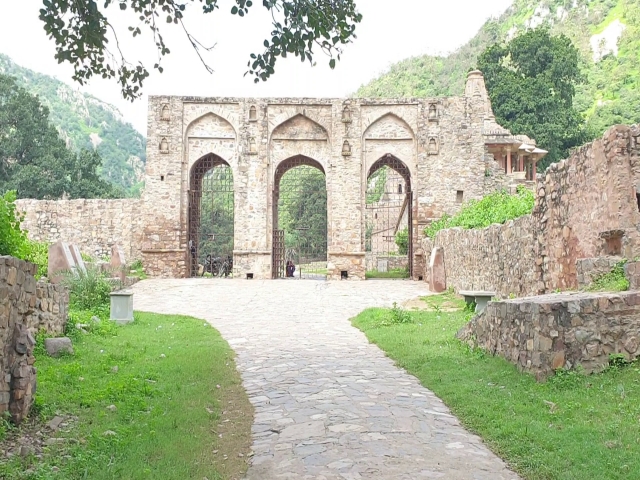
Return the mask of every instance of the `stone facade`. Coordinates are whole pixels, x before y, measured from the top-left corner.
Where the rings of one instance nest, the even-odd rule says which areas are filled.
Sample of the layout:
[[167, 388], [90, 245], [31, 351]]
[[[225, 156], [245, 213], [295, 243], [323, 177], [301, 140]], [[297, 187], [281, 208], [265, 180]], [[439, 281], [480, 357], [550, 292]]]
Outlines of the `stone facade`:
[[509, 300], [490, 302], [483, 313], [477, 316], [458, 333], [458, 337], [495, 355], [500, 355], [518, 366], [520, 370], [532, 373], [540, 380], [553, 373], [556, 369], [581, 367], [588, 373], [601, 370], [608, 365], [610, 354], [621, 354], [630, 361], [640, 355], [640, 292], [630, 292], [589, 294], [585, 293], [553, 294]]
[[483, 290], [496, 291], [499, 296], [525, 296], [578, 288], [585, 273], [577, 270], [588, 267], [584, 260], [607, 256], [633, 258], [640, 253], [640, 214], [638, 206], [640, 127], [616, 126], [608, 130], [602, 138], [575, 151], [569, 159], [550, 166], [544, 175], [538, 175], [535, 206], [532, 214], [501, 225], [495, 225], [479, 230], [450, 229], [439, 232], [433, 242], [429, 238], [422, 241], [422, 249], [427, 253], [435, 246], [444, 248], [447, 282], [457, 290]]
[[24, 214], [22, 228], [28, 231], [32, 240], [54, 243], [60, 240], [77, 245], [83, 253], [98, 257], [111, 254], [112, 245], [120, 245], [124, 250], [127, 259], [141, 259], [142, 215], [142, 202], [138, 199], [98, 199], [60, 200], [56, 201], [23, 199], [16, 202], [18, 211]]
[[67, 315], [68, 297], [64, 287], [36, 281], [34, 275], [37, 269], [36, 265], [9, 256], [0, 256], [0, 413], [9, 411], [15, 423], [20, 423], [27, 415], [32, 404], [36, 383], [36, 372], [33, 366], [35, 360], [33, 356], [34, 336], [40, 329], [50, 334], [58, 334], [63, 331]]
[[[328, 277], [339, 280], [344, 270], [350, 279], [363, 279], [365, 271], [365, 196], [368, 176], [380, 165], [392, 160], [401, 163], [404, 177], [413, 194], [410, 211], [412, 242], [417, 247], [422, 235], [422, 226], [445, 213], [454, 214], [460, 207], [461, 199], [480, 198], [497, 182], [487, 185], [485, 174], [492, 159], [486, 156], [487, 128], [495, 126], [482, 74], [473, 71], [469, 76], [465, 96], [452, 98], [406, 99], [337, 99], [149, 97], [147, 168], [146, 185], [143, 198], [145, 220], [142, 237], [142, 251], [145, 266], [150, 274], [162, 276], [185, 276], [187, 271], [189, 232], [189, 213], [192, 170], [198, 161], [211, 154], [231, 167], [234, 183], [234, 274], [242, 277], [250, 273], [256, 278], [272, 278], [272, 241], [275, 215], [274, 202], [278, 168], [290, 159], [304, 156], [325, 173], [328, 199]], [[498, 135], [509, 136], [509, 132], [501, 130]]]

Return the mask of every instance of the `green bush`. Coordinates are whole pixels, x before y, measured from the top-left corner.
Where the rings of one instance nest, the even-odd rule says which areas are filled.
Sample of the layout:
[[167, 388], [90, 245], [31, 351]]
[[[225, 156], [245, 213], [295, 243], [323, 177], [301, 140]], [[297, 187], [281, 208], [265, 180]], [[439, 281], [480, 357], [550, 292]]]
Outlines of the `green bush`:
[[78, 269], [75, 273], [67, 272], [64, 277], [63, 281], [69, 290], [70, 294], [70, 307], [80, 310], [89, 310], [93, 311], [108, 306], [110, 299], [111, 285], [98, 268], [88, 263], [85, 272]]
[[624, 291], [628, 290], [630, 286], [629, 282], [626, 278], [624, 268], [628, 260], [622, 260], [616, 264], [610, 272], [601, 274], [594, 277], [592, 283], [587, 288], [588, 291], [610, 291], [608, 292]]
[[48, 259], [49, 243], [43, 242], [27, 241], [26, 248], [26, 252], [23, 259], [28, 261], [37, 265], [38, 269], [36, 275], [36, 280], [47, 275], [48, 265]]
[[501, 224], [513, 219], [529, 214], [533, 211], [535, 200], [533, 192], [522, 186], [518, 186], [517, 193], [513, 196], [503, 190], [492, 193], [479, 200], [469, 200], [462, 208], [459, 213], [452, 217], [445, 215], [425, 228], [424, 234], [433, 239], [440, 230], [457, 227], [468, 229], [484, 228], [496, 223]]
[[398, 247], [398, 251], [400, 255], [408, 255], [408, 243], [409, 239], [408, 234], [408, 230], [406, 227], [405, 229], [398, 231], [395, 236], [395, 242]]
[[9, 191], [0, 197], [0, 255], [10, 255], [22, 259], [27, 252], [27, 238], [26, 233], [20, 229], [21, 217], [16, 211], [15, 201], [17, 196], [15, 191]]

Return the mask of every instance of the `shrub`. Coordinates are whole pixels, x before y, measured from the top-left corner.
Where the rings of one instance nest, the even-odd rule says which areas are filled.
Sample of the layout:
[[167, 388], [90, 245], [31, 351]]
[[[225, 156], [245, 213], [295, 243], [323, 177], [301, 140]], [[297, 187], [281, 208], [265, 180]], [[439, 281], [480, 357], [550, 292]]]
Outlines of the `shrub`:
[[591, 284], [587, 288], [588, 291], [609, 291], [613, 292], [618, 291], [625, 291], [629, 289], [630, 285], [628, 280], [626, 279], [624, 270], [627, 260], [623, 260], [615, 264], [615, 265], [610, 272], [605, 273], [595, 276]]
[[397, 232], [395, 238], [395, 242], [398, 247], [398, 251], [400, 255], [408, 255], [408, 240], [409, 242], [408, 233], [408, 229], [406, 228]]
[[28, 261], [37, 265], [38, 269], [36, 275], [36, 280], [47, 275], [48, 265], [48, 259], [49, 243], [43, 242], [27, 241], [26, 248], [26, 252], [23, 259]]
[[111, 285], [95, 265], [87, 264], [85, 272], [78, 269], [75, 273], [67, 272], [63, 280], [70, 293], [70, 307], [80, 310], [95, 310], [108, 305], [110, 300]]
[[469, 200], [462, 208], [459, 213], [452, 217], [445, 215], [425, 228], [424, 234], [433, 239], [440, 230], [456, 227], [467, 229], [485, 228], [495, 223], [501, 224], [505, 222], [532, 213], [535, 201], [534, 193], [520, 184], [515, 195], [511, 195], [504, 190], [495, 192], [486, 196], [480, 200]]
[[17, 196], [15, 191], [9, 191], [0, 197], [0, 255], [10, 255], [21, 259], [25, 256], [27, 249], [27, 238], [26, 233], [20, 229], [20, 225], [22, 218], [16, 211], [15, 201]]

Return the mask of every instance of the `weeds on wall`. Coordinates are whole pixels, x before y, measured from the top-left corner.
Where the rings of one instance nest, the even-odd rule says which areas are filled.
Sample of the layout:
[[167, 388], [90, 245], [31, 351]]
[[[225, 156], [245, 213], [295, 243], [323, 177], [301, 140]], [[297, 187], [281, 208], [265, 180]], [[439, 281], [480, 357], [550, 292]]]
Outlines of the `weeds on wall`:
[[612, 292], [628, 290], [630, 285], [629, 282], [625, 276], [625, 265], [628, 261], [625, 259], [615, 264], [611, 271], [606, 273], [601, 274], [595, 277], [590, 285], [585, 289], [588, 291], [608, 291]]
[[440, 230], [456, 227], [461, 227], [465, 229], [473, 229], [484, 228], [494, 224], [502, 224], [510, 220], [532, 213], [535, 201], [534, 193], [520, 184], [515, 195], [511, 195], [505, 190], [494, 192], [479, 200], [468, 200], [457, 215], [451, 216], [445, 215], [425, 228], [424, 234], [433, 239]]

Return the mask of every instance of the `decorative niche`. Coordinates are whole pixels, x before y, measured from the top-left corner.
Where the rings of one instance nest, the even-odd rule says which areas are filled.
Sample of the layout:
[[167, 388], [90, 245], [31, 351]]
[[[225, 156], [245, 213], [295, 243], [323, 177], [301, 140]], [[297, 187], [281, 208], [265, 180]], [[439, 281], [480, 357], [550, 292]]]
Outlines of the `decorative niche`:
[[258, 153], [256, 140], [255, 139], [254, 137], [251, 137], [249, 141], [249, 154], [251, 155], [255, 155]]
[[347, 140], [345, 140], [342, 147], [342, 155], [345, 156], [351, 156], [352, 153], [350, 144], [349, 143]]
[[257, 110], [255, 106], [253, 105], [252, 105], [249, 110], [249, 120], [250, 122], [254, 122], [257, 121]]
[[351, 110], [349, 105], [345, 105], [342, 112], [342, 117], [341, 121], [344, 123], [351, 123], [352, 121], [352, 115]]
[[435, 137], [429, 137], [427, 147], [427, 153], [430, 155], [437, 155], [439, 152], [439, 143], [437, 138]]
[[163, 137], [160, 142], [159, 149], [160, 153], [165, 153], [163, 154], [169, 153], [169, 146], [168, 141], [166, 137]]
[[168, 104], [164, 104], [161, 108], [160, 120], [164, 121], [170, 121], [170, 111], [169, 106]]
[[431, 121], [437, 122], [438, 120], [438, 108], [436, 103], [430, 103], [428, 107], [428, 120]]

